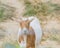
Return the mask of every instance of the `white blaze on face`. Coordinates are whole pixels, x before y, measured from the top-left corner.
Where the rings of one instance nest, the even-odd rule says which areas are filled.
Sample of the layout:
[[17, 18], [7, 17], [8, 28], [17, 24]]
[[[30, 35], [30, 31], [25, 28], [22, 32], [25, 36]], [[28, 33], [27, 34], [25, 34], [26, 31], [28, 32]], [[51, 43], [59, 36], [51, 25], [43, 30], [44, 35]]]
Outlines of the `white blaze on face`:
[[22, 34], [26, 35], [28, 33], [28, 29], [24, 27], [22, 30]]

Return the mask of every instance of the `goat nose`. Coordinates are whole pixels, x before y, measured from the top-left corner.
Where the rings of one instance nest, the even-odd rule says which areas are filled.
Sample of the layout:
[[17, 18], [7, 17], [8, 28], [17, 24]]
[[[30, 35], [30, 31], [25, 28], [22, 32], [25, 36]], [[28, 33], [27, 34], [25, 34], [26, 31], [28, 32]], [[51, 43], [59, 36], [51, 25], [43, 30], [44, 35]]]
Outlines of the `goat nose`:
[[27, 34], [27, 31], [25, 29], [24, 34]]
[[26, 30], [24, 30], [24, 33], [26, 33]]

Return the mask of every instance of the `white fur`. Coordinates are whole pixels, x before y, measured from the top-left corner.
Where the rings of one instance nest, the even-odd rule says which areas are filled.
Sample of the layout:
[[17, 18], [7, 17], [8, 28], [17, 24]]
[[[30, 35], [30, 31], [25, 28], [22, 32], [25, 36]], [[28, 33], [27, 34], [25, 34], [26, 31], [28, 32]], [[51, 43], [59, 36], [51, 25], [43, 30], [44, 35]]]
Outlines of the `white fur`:
[[30, 20], [34, 18], [35, 19], [31, 22], [30, 27], [31, 25], [33, 29], [34, 29], [36, 37], [36, 41], [35, 44], [36, 48], [39, 46], [40, 46], [40, 42], [42, 37], [42, 31], [39, 20], [35, 17], [29, 17]]

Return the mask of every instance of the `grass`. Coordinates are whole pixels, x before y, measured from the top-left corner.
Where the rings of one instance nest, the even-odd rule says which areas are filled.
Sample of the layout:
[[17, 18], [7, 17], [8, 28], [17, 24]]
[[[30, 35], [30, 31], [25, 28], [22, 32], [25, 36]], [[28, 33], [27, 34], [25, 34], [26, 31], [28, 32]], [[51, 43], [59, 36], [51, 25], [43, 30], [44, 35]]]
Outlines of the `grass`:
[[60, 35], [56, 34], [54, 34], [50, 36], [49, 39], [54, 41], [58, 41], [56, 42], [60, 43]]
[[15, 42], [16, 43], [10, 42], [11, 43], [5, 42], [7, 43], [3, 43], [3, 48], [20, 48], [19, 44]]
[[59, 4], [55, 4], [50, 2], [43, 3], [41, 2], [36, 5], [33, 5], [34, 3], [33, 4], [27, 0], [25, 2], [25, 7], [26, 5], [24, 16], [28, 16], [41, 15], [46, 16], [53, 13], [53, 12], [57, 12], [60, 11], [60, 5]]
[[0, 2], [0, 22], [2, 22], [8, 19], [12, 19], [10, 18], [14, 16], [14, 14], [15, 8], [11, 7], [7, 5], [3, 4]]

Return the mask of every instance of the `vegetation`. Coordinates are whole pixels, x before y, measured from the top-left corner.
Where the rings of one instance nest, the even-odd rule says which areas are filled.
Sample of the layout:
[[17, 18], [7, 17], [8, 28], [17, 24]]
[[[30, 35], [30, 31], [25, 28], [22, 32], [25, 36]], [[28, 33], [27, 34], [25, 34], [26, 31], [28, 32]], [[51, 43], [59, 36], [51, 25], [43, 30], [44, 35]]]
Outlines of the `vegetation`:
[[[47, 18], [47, 16], [50, 16], [50, 15], [53, 16], [53, 14], [57, 16], [60, 15], [60, 5], [59, 4], [52, 3], [49, 1], [44, 3], [43, 2], [39, 2], [39, 3], [35, 2], [33, 3], [27, 0], [24, 0], [25, 3], [25, 12], [24, 13], [23, 16], [38, 16], [38, 19], [40, 17], [41, 18], [40, 16], [42, 16], [43, 19], [40, 20], [40, 21], [43, 20], [42, 22], [42, 24], [44, 24], [45, 27], [45, 24], [44, 23], [46, 22], [43, 22], [43, 21], [45, 21], [46, 19], [45, 19], [45, 16]], [[9, 6], [4, 4], [0, 3], [0, 22], [6, 21], [5, 20], [11, 19], [12, 17], [14, 17], [14, 11], [15, 11], [15, 8]], [[57, 34], [55, 35], [54, 33], [51, 34], [51, 36], [49, 36], [49, 38], [47, 37], [42, 38], [42, 41], [46, 41], [48, 38], [49, 40], [58, 41], [60, 43], [60, 35]], [[5, 48], [11, 47], [10, 48], [19, 48], [20, 46], [18, 45], [18, 43], [14, 43], [15, 44], [7, 43], [5, 44]], [[0, 29], [1, 31], [5, 32], [5, 30], [1, 26]], [[51, 47], [47, 47], [47, 48], [51, 48]], [[52, 20], [48, 18], [49, 20]], [[56, 15], [57, 13], [58, 15]], [[44, 19], [45, 19], [45, 20]], [[46, 21], [47, 22], [47, 21]], [[47, 25], [47, 24], [46, 24]], [[43, 28], [44, 29], [44, 28]], [[44, 30], [45, 31], [45, 30]], [[54, 31], [55, 32], [55, 31]], [[13, 42], [12, 42], [13, 43]]]
[[8, 19], [12, 19], [10, 18], [14, 16], [14, 14], [15, 8], [9, 6], [4, 4], [0, 3], [0, 22], [3, 21], [7, 20]]
[[[36, 15], [41, 16], [39, 15], [46, 16], [50, 14], [60, 11], [60, 5], [58, 4], [51, 3], [50, 1], [49, 1], [45, 3], [42, 2], [38, 3], [34, 2], [36, 3], [35, 6], [33, 2], [33, 4], [27, 0], [25, 2], [26, 9], [25, 7], [26, 10], [24, 14], [24, 16], [31, 16], [35, 15], [36, 17]], [[60, 13], [60, 12], [59, 12], [59, 13]]]
[[55, 35], [51, 35], [50, 39], [49, 37], [50, 40], [57, 41], [59, 44], [60, 42], [60, 35], [54, 34]]

